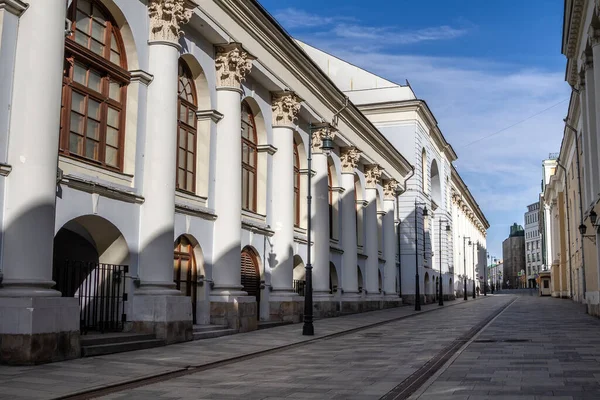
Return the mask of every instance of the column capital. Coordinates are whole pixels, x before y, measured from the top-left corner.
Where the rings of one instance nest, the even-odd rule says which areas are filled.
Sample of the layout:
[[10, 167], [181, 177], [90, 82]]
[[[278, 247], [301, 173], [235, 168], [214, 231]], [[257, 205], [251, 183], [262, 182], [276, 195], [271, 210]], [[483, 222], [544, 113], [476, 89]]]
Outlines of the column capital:
[[365, 167], [366, 187], [368, 189], [375, 189], [380, 180], [380, 178], [383, 172], [383, 168], [382, 168], [377, 164], [370, 164]]
[[348, 146], [350, 147], [345, 147], [341, 149], [341, 154], [340, 158], [342, 167], [342, 173], [349, 173], [353, 174], [354, 170], [357, 166], [360, 159], [362, 153], [359, 149], [354, 146]]
[[217, 88], [226, 87], [240, 89], [241, 83], [252, 68], [252, 61], [257, 58], [245, 51], [240, 43], [233, 42], [228, 44], [219, 45], [215, 46], [215, 65], [217, 73]]
[[588, 30], [588, 36], [590, 45], [593, 47], [600, 43], [600, 31], [599, 29], [592, 26], [590, 26]]
[[333, 140], [338, 130], [329, 123], [322, 123], [315, 126], [311, 132], [312, 138], [312, 152], [315, 154], [321, 154], [322, 152], [321, 148], [323, 140], [328, 137]]
[[389, 180], [384, 180], [383, 182], [384, 194], [384, 200], [394, 200], [396, 195], [399, 184], [395, 179], [391, 179]]
[[297, 119], [297, 115], [301, 107], [301, 103], [303, 100], [292, 91], [283, 91], [279, 92], [272, 92], [272, 124], [275, 128], [277, 126], [292, 127]]
[[198, 6], [194, 0], [150, 0], [148, 4], [148, 8], [150, 20], [150, 41], [164, 41], [177, 43], [180, 36], [184, 33], [181, 28], [184, 24], [188, 23], [193, 13], [193, 9]]
[[593, 54], [589, 51], [584, 51], [581, 56], [582, 68], [582, 69], [584, 73], [589, 69], [593, 68]]
[[12, 14], [16, 15], [18, 17], [28, 8], [28, 4], [23, 1], [19, 0], [0, 0], [0, 10], [5, 10]]

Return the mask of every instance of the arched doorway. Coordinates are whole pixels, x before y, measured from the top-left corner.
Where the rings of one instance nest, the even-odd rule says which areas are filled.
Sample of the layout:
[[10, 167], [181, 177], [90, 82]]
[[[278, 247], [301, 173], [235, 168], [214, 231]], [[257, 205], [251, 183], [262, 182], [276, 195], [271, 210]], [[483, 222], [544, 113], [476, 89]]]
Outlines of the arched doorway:
[[424, 278], [424, 302], [427, 304], [430, 293], [430, 278], [428, 273], [426, 271]]
[[382, 293], [383, 291], [382, 277], [381, 270], [378, 270], [378, 285], [379, 293]]
[[241, 282], [244, 291], [248, 293], [248, 296], [252, 296], [256, 298], [257, 308], [257, 318], [259, 317], [260, 303], [260, 273], [257, 254], [251, 247], [246, 247], [242, 250], [241, 257]]
[[329, 278], [330, 276], [329, 282], [330, 294], [337, 295], [339, 286], [338, 277], [337, 271], [335, 266], [331, 261], [330, 263], [330, 271]]
[[90, 331], [106, 332], [111, 331], [121, 331], [126, 320], [125, 307], [125, 297], [128, 282], [126, 278], [129, 271], [129, 250], [125, 239], [117, 227], [104, 218], [94, 215], [85, 215], [67, 222], [57, 233], [54, 240], [53, 281], [56, 282], [55, 289], [61, 292], [63, 297], [75, 297], [79, 299], [80, 311], [80, 330], [84, 334]]
[[363, 276], [361, 270], [359, 266], [357, 266], [357, 270], [358, 286], [358, 290], [361, 295], [364, 295], [364, 285]]
[[197, 263], [194, 251], [194, 247], [189, 239], [184, 234], [175, 241], [174, 258], [174, 280], [177, 290], [181, 291], [183, 295], [190, 297], [192, 304], [193, 325], [197, 323], [197, 287], [198, 283], [197, 274]]

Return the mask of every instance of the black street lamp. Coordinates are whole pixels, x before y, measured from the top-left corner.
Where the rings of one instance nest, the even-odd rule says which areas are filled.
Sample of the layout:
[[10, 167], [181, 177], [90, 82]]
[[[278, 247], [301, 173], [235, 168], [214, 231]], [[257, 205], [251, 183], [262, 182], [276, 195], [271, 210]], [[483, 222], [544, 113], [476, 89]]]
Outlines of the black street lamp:
[[[415, 280], [415, 311], [421, 311], [420, 296], [419, 271], [419, 265], [418, 238], [418, 217], [417, 208], [420, 204], [424, 206], [422, 213], [424, 218], [428, 216], [428, 211], [426, 207], [426, 203], [418, 202], [415, 198], [415, 212], [414, 210], [415, 218]], [[423, 226], [423, 233], [425, 233], [425, 229]], [[425, 239], [424, 242], [425, 245]]]
[[321, 123], [314, 125], [311, 123], [309, 127], [309, 141], [307, 163], [307, 167], [308, 171], [307, 176], [308, 185], [307, 190], [307, 213], [308, 217], [307, 224], [307, 263], [305, 268], [306, 272], [305, 281], [306, 281], [304, 297], [305, 295], [303, 323], [303, 335], [314, 336], [313, 313], [312, 279], [311, 246], [312, 212], [311, 208], [312, 200], [312, 190], [311, 186], [312, 176], [312, 150], [313, 140], [312, 135], [313, 131], [324, 130], [326, 133], [322, 139], [321, 150], [328, 154], [333, 148], [333, 140], [330, 133], [331, 128], [328, 123]]
[[475, 300], [476, 296], [476, 286], [475, 263], [475, 250], [476, 244], [474, 241], [472, 245], [473, 253], [473, 289], [472, 296]]
[[464, 277], [463, 275], [464, 283], [464, 289], [463, 298], [465, 301], [468, 300], [467, 291], [467, 285], [466, 264], [466, 240], [469, 239], [469, 243], [467, 244], [471, 245], [471, 242], [470, 237], [465, 236], [464, 238], [463, 236], [463, 252], [464, 260], [463, 267]]
[[448, 232], [452, 229], [451, 228], [447, 220], [440, 220], [439, 223], [439, 266], [440, 270], [439, 285], [439, 299], [438, 306], [444, 306], [443, 299], [443, 290], [442, 267], [442, 223], [446, 223], [445, 231]]

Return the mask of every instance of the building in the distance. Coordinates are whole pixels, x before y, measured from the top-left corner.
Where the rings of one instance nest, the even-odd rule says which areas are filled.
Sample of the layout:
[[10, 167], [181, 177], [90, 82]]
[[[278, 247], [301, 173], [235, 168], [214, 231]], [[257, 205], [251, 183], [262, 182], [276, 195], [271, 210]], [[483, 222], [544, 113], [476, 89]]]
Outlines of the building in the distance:
[[503, 255], [504, 265], [503, 282], [502, 287], [507, 288], [520, 288], [525, 287], [525, 282], [521, 277], [523, 276], [525, 269], [525, 232], [522, 226], [515, 223], [510, 227], [510, 234], [508, 238], [503, 241]]
[[542, 236], [540, 230], [540, 203], [536, 202], [528, 206], [528, 211], [524, 214], [525, 226], [525, 259], [527, 282], [527, 287], [532, 288], [537, 287], [537, 279], [543, 262], [542, 257]]

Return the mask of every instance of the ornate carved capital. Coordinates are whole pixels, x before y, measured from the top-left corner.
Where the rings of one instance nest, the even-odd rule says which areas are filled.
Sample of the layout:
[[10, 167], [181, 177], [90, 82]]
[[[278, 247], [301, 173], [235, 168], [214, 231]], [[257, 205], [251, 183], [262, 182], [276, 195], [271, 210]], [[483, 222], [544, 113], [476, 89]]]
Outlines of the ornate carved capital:
[[373, 189], [377, 187], [375, 186], [379, 183], [383, 170], [380, 166], [376, 164], [366, 166], [365, 171], [366, 184], [366, 188]]
[[277, 92], [272, 94], [272, 122], [273, 126], [293, 126], [301, 106], [302, 99], [301, 99], [293, 92], [285, 91], [287, 92]]
[[600, 30], [591, 26], [590, 26], [588, 30], [588, 36], [590, 44], [592, 47], [600, 43]]
[[312, 130], [312, 153], [319, 154], [323, 152], [321, 148], [323, 143], [323, 139], [329, 136], [333, 140], [335, 137], [337, 131], [334, 127], [327, 123], [322, 123]]
[[239, 88], [246, 75], [251, 71], [252, 63], [256, 58], [244, 51], [240, 43], [232, 43], [225, 45], [220, 45], [216, 46], [216, 53], [215, 64], [217, 75], [217, 87], [226, 87]]
[[340, 158], [342, 166], [342, 173], [354, 173], [354, 170], [357, 166], [361, 156], [362, 152], [357, 148], [353, 146], [349, 146], [351, 147], [346, 147], [342, 149]]
[[150, 39], [153, 41], [168, 41], [177, 43], [178, 39], [183, 33], [181, 28], [184, 24], [188, 23], [193, 13], [193, 9], [198, 5], [189, 0], [149, 0], [148, 7], [150, 22]]
[[385, 180], [383, 185], [384, 191], [384, 199], [387, 200], [394, 200], [396, 195], [399, 184], [396, 180], [392, 179], [390, 180]]
[[589, 69], [593, 69], [593, 54], [589, 51], [584, 51], [582, 54], [581, 58], [582, 64], [582, 68], [584, 73]]

